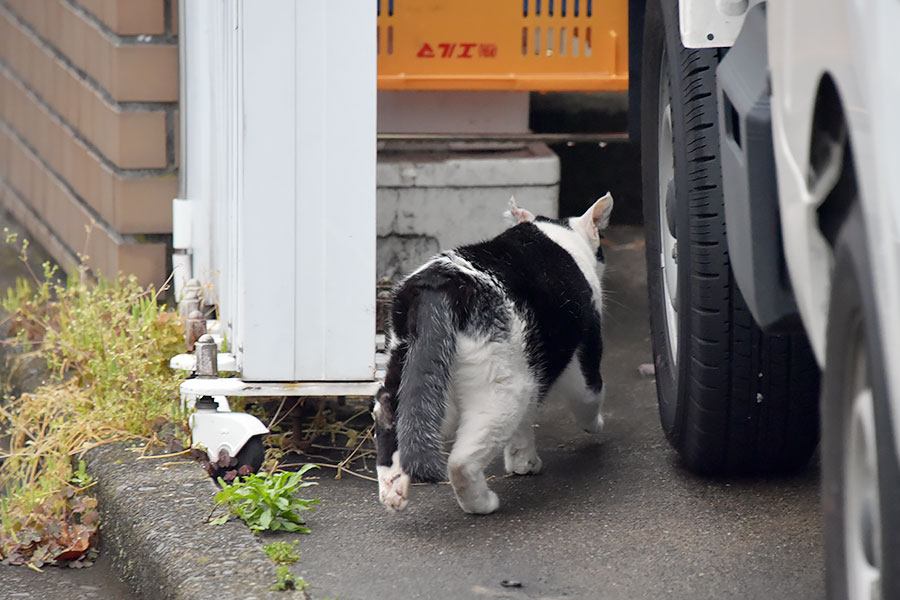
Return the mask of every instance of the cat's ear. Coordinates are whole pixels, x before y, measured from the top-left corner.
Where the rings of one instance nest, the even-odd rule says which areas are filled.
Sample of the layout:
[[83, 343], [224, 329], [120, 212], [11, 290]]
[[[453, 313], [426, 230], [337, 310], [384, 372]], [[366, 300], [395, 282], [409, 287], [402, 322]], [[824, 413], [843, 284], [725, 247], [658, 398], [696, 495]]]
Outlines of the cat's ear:
[[511, 196], [509, 203], [509, 210], [504, 213], [504, 217], [513, 225], [525, 222], [533, 222], [536, 216], [526, 209], [519, 208], [516, 203], [514, 196]]
[[588, 237], [592, 239], [598, 239], [598, 231], [605, 229], [608, 226], [613, 205], [613, 198], [609, 192], [600, 198], [582, 215], [575, 220], [577, 224]]

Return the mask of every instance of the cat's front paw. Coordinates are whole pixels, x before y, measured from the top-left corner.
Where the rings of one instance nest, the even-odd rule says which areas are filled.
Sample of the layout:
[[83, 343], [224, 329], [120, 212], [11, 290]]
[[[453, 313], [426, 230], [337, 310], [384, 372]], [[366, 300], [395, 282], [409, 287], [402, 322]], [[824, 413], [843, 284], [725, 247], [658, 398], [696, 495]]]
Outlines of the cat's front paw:
[[408, 503], [408, 494], [410, 482], [410, 477], [401, 471], [399, 472], [392, 470], [387, 475], [379, 477], [379, 498], [382, 504], [391, 512], [401, 511], [407, 507]]
[[542, 462], [540, 458], [533, 449], [521, 449], [506, 447], [504, 454], [504, 466], [507, 473], [514, 473], [519, 475], [534, 474], [540, 474], [542, 467]]

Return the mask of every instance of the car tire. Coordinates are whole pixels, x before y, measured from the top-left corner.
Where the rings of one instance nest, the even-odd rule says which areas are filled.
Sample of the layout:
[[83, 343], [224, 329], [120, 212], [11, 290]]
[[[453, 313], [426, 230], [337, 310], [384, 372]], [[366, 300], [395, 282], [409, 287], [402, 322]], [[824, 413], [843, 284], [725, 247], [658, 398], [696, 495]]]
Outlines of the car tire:
[[828, 599], [847, 600], [900, 598], [900, 515], [896, 509], [900, 504], [900, 475], [889, 409], [875, 302], [872, 294], [873, 282], [867, 259], [863, 221], [858, 205], [854, 204], [839, 232], [835, 246], [835, 263], [828, 319], [826, 364], [822, 400], [822, 437], [823, 509], [825, 525]]
[[722, 51], [715, 49], [684, 49], [680, 41], [677, 2], [670, 0], [649, 0], [646, 7], [642, 57], [641, 122], [643, 194], [651, 332], [660, 416], [665, 434], [691, 472], [720, 475], [794, 470], [806, 466], [818, 442], [818, 399], [820, 375], [805, 334], [764, 335], [755, 323], [741, 295], [730, 269], [722, 191], [715, 72]]

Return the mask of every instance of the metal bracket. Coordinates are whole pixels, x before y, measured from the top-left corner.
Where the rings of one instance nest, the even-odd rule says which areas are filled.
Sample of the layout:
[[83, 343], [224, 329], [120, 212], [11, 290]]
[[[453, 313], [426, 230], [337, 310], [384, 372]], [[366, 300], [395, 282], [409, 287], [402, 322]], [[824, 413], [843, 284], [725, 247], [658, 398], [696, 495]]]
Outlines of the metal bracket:
[[744, 0], [680, 0], [679, 5], [679, 19], [682, 44], [687, 48], [706, 48], [731, 47], [737, 38], [750, 5], [759, 2]]
[[200, 396], [233, 396], [237, 397], [266, 396], [318, 396], [372, 397], [376, 394], [382, 384], [378, 381], [344, 382], [246, 382], [239, 378], [225, 378], [207, 379], [195, 378], [187, 380], [181, 384], [181, 395]]

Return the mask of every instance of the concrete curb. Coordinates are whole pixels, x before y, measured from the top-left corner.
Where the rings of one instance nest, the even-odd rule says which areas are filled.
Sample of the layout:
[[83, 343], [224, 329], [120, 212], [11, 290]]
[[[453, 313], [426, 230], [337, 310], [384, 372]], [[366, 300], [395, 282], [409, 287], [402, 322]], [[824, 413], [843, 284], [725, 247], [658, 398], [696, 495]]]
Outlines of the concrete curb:
[[[243, 523], [232, 521], [220, 526], [213, 526], [204, 522], [212, 507], [216, 486], [199, 466], [186, 459], [137, 460], [137, 454], [125, 444], [114, 444], [90, 450], [85, 458], [88, 471], [98, 482], [93, 489], [98, 497], [101, 516], [102, 551], [110, 555], [116, 569], [141, 600], [225, 600], [233, 598], [247, 600], [302, 598], [301, 592], [278, 592], [268, 590], [276, 581], [276, 567], [261, 550], [261, 543]], [[162, 467], [167, 460], [182, 463]]]

